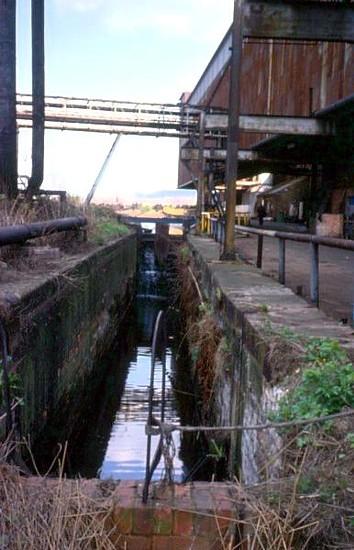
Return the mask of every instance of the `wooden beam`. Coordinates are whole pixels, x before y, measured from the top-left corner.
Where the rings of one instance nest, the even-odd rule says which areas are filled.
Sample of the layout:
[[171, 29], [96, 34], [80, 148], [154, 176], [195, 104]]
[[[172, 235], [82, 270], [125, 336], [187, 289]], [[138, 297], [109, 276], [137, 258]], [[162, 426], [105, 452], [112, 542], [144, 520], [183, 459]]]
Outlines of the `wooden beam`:
[[[278, 134], [309, 135], [335, 135], [334, 124], [325, 120], [312, 117], [296, 117], [282, 116], [260, 115], [240, 115], [239, 120], [240, 130], [247, 132]], [[205, 127], [206, 131], [215, 130], [227, 130], [229, 121], [227, 114], [207, 114], [205, 121]]]
[[246, 0], [244, 7], [244, 37], [254, 38], [302, 40], [317, 41], [354, 42], [354, 6], [348, 3], [293, 0]]

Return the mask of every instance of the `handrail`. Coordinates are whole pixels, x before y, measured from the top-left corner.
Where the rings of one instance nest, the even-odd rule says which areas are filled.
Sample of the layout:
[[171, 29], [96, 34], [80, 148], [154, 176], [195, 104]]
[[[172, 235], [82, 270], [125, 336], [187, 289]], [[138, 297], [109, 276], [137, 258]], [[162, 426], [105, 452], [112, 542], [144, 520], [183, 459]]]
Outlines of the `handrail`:
[[[147, 441], [146, 464], [145, 477], [142, 500], [145, 504], [148, 498], [149, 488], [153, 475], [162, 457], [163, 445], [163, 434], [161, 433], [159, 442], [151, 463], [151, 440], [154, 427], [161, 425], [165, 419], [165, 398], [166, 376], [166, 330], [164, 313], [161, 309], [157, 316], [155, 323], [152, 342], [150, 379], [149, 395], [148, 412], [148, 417], [146, 427]], [[154, 384], [156, 356], [156, 350], [160, 335], [162, 335], [163, 339], [162, 372], [162, 387], [161, 406], [160, 421], [154, 418], [153, 413]]]
[[252, 234], [261, 235], [268, 237], [299, 242], [308, 242], [330, 247], [349, 250], [354, 250], [354, 240], [343, 239], [330, 237], [322, 237], [317, 235], [313, 235], [300, 233], [296, 233], [273, 230], [268, 230], [249, 227], [239, 225], [235, 225], [235, 230], [241, 232]]
[[[285, 285], [286, 269], [286, 240], [290, 241], [301, 242], [310, 244], [311, 254], [310, 294], [311, 301], [317, 308], [319, 305], [319, 245], [345, 250], [354, 251], [354, 240], [325, 237], [314, 235], [256, 228], [242, 225], [235, 225], [235, 231], [247, 234], [252, 234], [258, 236], [256, 267], [262, 269], [263, 249], [263, 237], [277, 238], [279, 245], [278, 268], [278, 282]], [[224, 239], [225, 223], [223, 219], [214, 218], [210, 218], [210, 235], [218, 242], [222, 243]]]

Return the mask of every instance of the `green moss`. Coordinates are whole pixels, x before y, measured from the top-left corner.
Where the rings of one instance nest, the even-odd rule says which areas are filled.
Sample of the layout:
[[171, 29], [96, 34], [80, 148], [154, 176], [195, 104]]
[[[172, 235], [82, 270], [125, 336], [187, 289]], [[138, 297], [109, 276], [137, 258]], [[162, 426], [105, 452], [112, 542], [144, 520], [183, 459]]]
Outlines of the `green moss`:
[[[13, 372], [9, 372], [9, 386], [11, 399], [22, 397], [23, 393], [22, 383], [18, 375]], [[3, 405], [3, 394], [4, 390], [3, 385], [3, 370], [2, 361], [0, 361], [0, 407], [4, 406]]]
[[183, 263], [188, 263], [189, 259], [190, 259], [190, 248], [189, 250], [188, 246], [182, 246], [179, 250], [180, 258]]

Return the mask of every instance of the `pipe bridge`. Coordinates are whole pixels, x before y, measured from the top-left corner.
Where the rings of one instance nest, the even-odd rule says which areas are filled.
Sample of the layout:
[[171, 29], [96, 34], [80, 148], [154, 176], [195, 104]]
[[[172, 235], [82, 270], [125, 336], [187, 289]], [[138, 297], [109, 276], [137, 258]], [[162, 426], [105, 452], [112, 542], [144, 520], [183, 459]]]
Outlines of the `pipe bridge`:
[[[228, 127], [228, 112], [211, 109], [204, 113], [201, 107], [174, 104], [125, 102], [121, 101], [48, 96], [45, 100], [45, 129], [68, 130], [117, 134], [143, 135], [159, 137], [189, 138], [194, 137], [198, 138], [202, 133], [205, 138], [214, 138], [227, 137]], [[240, 118], [240, 129], [246, 132], [299, 135], [328, 136], [335, 134], [335, 126], [333, 121], [325, 118], [311, 117], [298, 117], [242, 114]], [[19, 128], [31, 128], [33, 116], [32, 96], [25, 94], [17, 94], [17, 119]]]

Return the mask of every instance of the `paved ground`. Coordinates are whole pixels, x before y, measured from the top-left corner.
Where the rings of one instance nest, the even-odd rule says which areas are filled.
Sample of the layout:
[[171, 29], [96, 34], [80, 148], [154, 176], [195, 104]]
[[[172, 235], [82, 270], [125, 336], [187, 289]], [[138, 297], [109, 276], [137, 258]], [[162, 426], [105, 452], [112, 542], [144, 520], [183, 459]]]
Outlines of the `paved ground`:
[[[320, 246], [320, 308], [328, 315], [339, 320], [346, 318], [350, 324], [353, 313], [354, 295], [354, 252]], [[302, 285], [302, 295], [309, 301], [310, 277], [310, 252], [308, 244], [288, 241], [286, 245], [286, 284], [296, 292], [298, 287]], [[263, 259], [263, 272], [275, 278], [278, 276], [278, 243], [276, 239], [264, 238]], [[247, 261], [255, 263], [257, 244], [257, 238], [253, 236], [246, 237], [237, 235], [237, 250], [241, 257]]]
[[[278, 283], [274, 278], [267, 276], [255, 267], [240, 260], [233, 262], [220, 261], [220, 245], [208, 238], [188, 235], [188, 241], [196, 258], [207, 297], [213, 296], [215, 288], [219, 288], [220, 296], [219, 305], [220, 311], [224, 311], [230, 324], [240, 325], [240, 320], [244, 319], [249, 335], [253, 334], [249, 341], [250, 351], [255, 357], [262, 352], [261, 341], [267, 322], [276, 330], [286, 327], [297, 334], [302, 334], [308, 337], [326, 337], [338, 340], [347, 351], [350, 356], [354, 361], [354, 330], [349, 326], [344, 326], [320, 310], [306, 302], [302, 297], [298, 296], [290, 289]], [[254, 240], [248, 239], [245, 246], [249, 246], [253, 251]], [[294, 264], [298, 259], [295, 250], [292, 255], [289, 250], [289, 256], [293, 257]], [[338, 277], [338, 270], [337, 276], [331, 275], [334, 283]], [[302, 263], [298, 261], [296, 265]]]

